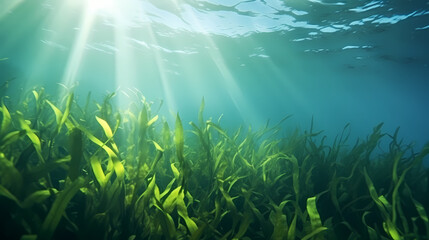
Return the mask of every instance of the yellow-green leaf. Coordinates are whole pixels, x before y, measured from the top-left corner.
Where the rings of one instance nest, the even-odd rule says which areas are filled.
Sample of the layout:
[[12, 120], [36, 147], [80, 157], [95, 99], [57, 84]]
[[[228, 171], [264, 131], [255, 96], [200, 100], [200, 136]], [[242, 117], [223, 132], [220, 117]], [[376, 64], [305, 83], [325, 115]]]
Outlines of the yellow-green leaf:
[[318, 212], [316, 204], [316, 197], [312, 197], [307, 199], [307, 211], [310, 218], [310, 222], [312, 227], [312, 229], [316, 229], [322, 226], [322, 224], [319, 213]]
[[156, 149], [161, 152], [164, 152], [164, 150], [159, 144], [154, 141], [152, 141]]
[[108, 139], [111, 139], [113, 136], [112, 130], [111, 129], [107, 122], [103, 119], [96, 116], [96, 119], [103, 129], [105, 134]]
[[147, 126], [149, 127], [158, 120], [159, 116], [157, 114], [156, 116], [152, 118], [152, 119], [148, 121]]
[[176, 201], [178, 197], [181, 187], [179, 186], [171, 192], [165, 200], [163, 204], [163, 207], [164, 209], [167, 213], [171, 213], [174, 209], [176, 205]]
[[7, 132], [11, 122], [11, 118], [10, 114], [8, 110], [4, 104], [2, 104], [1, 111], [2, 111], [3, 119], [1, 124], [0, 133], [0, 137], [4, 135]]

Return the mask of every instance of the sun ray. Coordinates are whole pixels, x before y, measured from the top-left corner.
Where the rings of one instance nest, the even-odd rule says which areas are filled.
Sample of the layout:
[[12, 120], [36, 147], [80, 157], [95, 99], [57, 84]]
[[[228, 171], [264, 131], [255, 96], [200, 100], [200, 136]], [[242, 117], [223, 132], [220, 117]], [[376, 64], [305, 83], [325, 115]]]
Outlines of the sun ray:
[[96, 16], [96, 12], [97, 8], [90, 5], [83, 10], [85, 11], [81, 20], [79, 32], [74, 42], [73, 46], [71, 50], [71, 54], [68, 60], [64, 74], [61, 81], [65, 86], [70, 87], [77, 83], [76, 77], [79, 70], [80, 64], [82, 63], [85, 47], [87, 43], [93, 23]]
[[[115, 23], [113, 27], [114, 29], [115, 46], [117, 50], [115, 53], [115, 81], [116, 89], [124, 89], [121, 91], [131, 88], [136, 85], [136, 68], [134, 58], [135, 58], [127, 44], [127, 37], [129, 34], [128, 27], [127, 27], [124, 19], [125, 17], [123, 14], [125, 10], [122, 8], [126, 8], [126, 5], [121, 5], [116, 8], [113, 12], [114, 20]], [[120, 94], [117, 99], [117, 103], [125, 108], [131, 100], [126, 94]]]
[[[67, 46], [62, 44], [63, 40], [62, 37], [70, 34], [70, 30], [64, 26], [71, 22], [75, 19], [71, 10], [70, 12], [70, 1], [65, 1], [55, 7], [57, 8], [51, 10], [51, 14], [48, 15], [45, 21], [45, 28], [39, 29], [40, 37], [40, 42], [47, 46], [38, 48], [31, 65], [28, 66], [29, 78], [32, 79], [39, 79], [43, 81], [49, 81], [44, 74], [47, 72], [51, 72], [52, 67], [49, 63], [58, 53], [60, 51], [67, 51]], [[31, 82], [27, 82], [27, 88], [33, 87]], [[58, 84], [65, 86], [62, 82]]]
[[2, 18], [11, 12], [23, 3], [24, 0], [17, 0], [13, 1], [10, 1], [6, 3], [2, 2], [2, 7], [0, 7], [0, 20], [2, 20]]
[[[166, 73], [167, 68], [164, 63], [163, 61], [163, 57], [160, 51], [154, 48], [153, 52], [155, 59], [156, 65], [160, 78], [162, 88], [164, 95], [164, 97], [168, 110], [173, 111], [171, 112], [177, 111], [177, 107], [174, 101], [173, 102], [174, 97], [173, 92], [171, 89], [170, 83], [169, 82], [170, 80]], [[153, 31], [153, 26], [149, 25], [148, 26], [149, 41], [153, 43], [154, 44], [158, 45], [158, 41], [154, 29]], [[146, 14], [143, 8], [142, 11]]]
[[216, 67], [221, 75], [221, 78], [219, 79], [226, 90], [234, 106], [239, 113], [243, 121], [246, 122], [250, 119], [243, 117], [246, 116], [252, 116], [252, 122], [256, 123], [261, 120], [259, 115], [255, 113], [255, 110], [248, 105], [246, 100], [240, 87], [237, 83], [230, 69], [226, 64], [224, 58], [217, 45], [204, 28], [199, 22], [195, 14], [191, 14], [192, 25], [196, 27], [202, 34], [204, 38], [210, 49], [209, 53], [211, 60], [215, 63]]

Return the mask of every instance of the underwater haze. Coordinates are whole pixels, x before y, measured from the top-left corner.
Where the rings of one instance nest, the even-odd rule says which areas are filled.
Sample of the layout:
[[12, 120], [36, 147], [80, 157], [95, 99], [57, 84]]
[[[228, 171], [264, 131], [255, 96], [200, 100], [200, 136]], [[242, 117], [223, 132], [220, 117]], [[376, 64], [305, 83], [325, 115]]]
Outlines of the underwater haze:
[[202, 97], [205, 97], [207, 115], [217, 117], [223, 114], [223, 124], [235, 126], [251, 124], [255, 129], [270, 119], [273, 123], [292, 113], [291, 125], [308, 128], [313, 117], [316, 128], [333, 137], [341, 131], [345, 124], [350, 123], [354, 137], [364, 137], [377, 123], [384, 122], [384, 128], [390, 132], [400, 127], [401, 136], [421, 147], [429, 138], [429, 79], [429, 4], [425, 0], [393, 1], [282, 1], [278, 0], [260, 1], [221, 0], [189, 1], [176, 0], [166, 1], [113, 0], [25, 1], [0, 0], [0, 58], [8, 58], [0, 63], [1, 82], [16, 78], [9, 86], [28, 88], [42, 85], [54, 94], [64, 87], [79, 86], [74, 90], [83, 97], [90, 91], [101, 96], [109, 92], [117, 92], [116, 100], [127, 105], [126, 91], [137, 88], [150, 101], [164, 100], [163, 108], [168, 114], [179, 111], [187, 121], [196, 116]]
[[429, 239], [429, 1], [425, 0], [0, 0], [0, 239], [193, 239], [354, 240], [358, 239], [381, 240]]

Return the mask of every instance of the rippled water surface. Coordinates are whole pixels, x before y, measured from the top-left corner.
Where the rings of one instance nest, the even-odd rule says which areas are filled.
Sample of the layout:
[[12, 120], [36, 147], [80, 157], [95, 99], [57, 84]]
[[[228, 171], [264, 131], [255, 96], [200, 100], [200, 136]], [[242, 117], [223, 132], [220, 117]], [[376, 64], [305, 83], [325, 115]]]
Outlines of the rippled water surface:
[[349, 121], [356, 136], [366, 136], [377, 123], [384, 122], [386, 131], [392, 131], [399, 125], [404, 137], [421, 145], [429, 139], [429, 46], [429, 2], [421, 0], [373, 1], [271, 0], [242, 1], [238, 0], [151, 0], [44, 0], [0, 0], [0, 82], [9, 84], [8, 95], [18, 94], [21, 88], [41, 86], [54, 93], [61, 93], [66, 88], [77, 86], [75, 91], [85, 96], [88, 91], [100, 96], [116, 90], [118, 104], [128, 104], [130, 92], [140, 91], [149, 99], [155, 101], [164, 100], [163, 110], [167, 113], [179, 111], [187, 121], [196, 118], [201, 98], [205, 98], [207, 115], [215, 117], [224, 114], [224, 124], [233, 126], [243, 123], [258, 126], [268, 119], [275, 121], [288, 114], [293, 114], [292, 122], [303, 128], [309, 127], [312, 116], [317, 128], [326, 130], [327, 134], [337, 134]]

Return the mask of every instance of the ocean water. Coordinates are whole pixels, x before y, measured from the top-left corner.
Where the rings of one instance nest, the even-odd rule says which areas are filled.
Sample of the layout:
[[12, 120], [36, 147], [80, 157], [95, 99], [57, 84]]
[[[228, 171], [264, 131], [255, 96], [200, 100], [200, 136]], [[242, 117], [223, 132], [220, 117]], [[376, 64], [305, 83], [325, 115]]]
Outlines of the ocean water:
[[429, 83], [429, 2], [424, 0], [52, 0], [0, 0], [0, 239], [289, 239], [395, 239], [429, 239], [429, 168]]
[[188, 120], [195, 118], [203, 96], [205, 98], [207, 115], [216, 118], [222, 114], [224, 124], [234, 126], [243, 125], [262, 126], [269, 118], [273, 123], [292, 113], [291, 125], [305, 129], [309, 127], [312, 118], [317, 129], [323, 130], [331, 137], [340, 132], [345, 124], [350, 123], [354, 137], [365, 137], [377, 123], [384, 122], [385, 131], [391, 132], [400, 127], [401, 136], [421, 147], [429, 138], [429, 85], [428, 81], [429, 71], [429, 6], [427, 1], [420, 0], [404, 1], [282, 1], [278, 0], [260, 1], [224, 1], [218, 0], [196, 1], [147, 1], [129, 0], [118, 2], [114, 0], [36, 1], [12, 1], [2, 0], [0, 14], [0, 58], [8, 58], [0, 63], [0, 82], [14, 80], [9, 94], [15, 94], [14, 89], [43, 86], [55, 94], [65, 87], [79, 86], [74, 90], [84, 96], [89, 90], [97, 97], [117, 90], [116, 100], [125, 106], [129, 102], [125, 93], [131, 89], [138, 89], [151, 101], [164, 100], [163, 109], [168, 116], [178, 111]]

